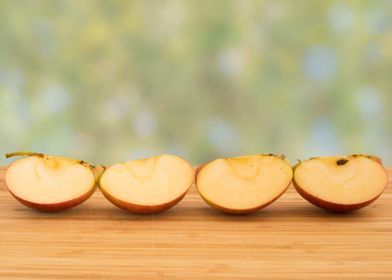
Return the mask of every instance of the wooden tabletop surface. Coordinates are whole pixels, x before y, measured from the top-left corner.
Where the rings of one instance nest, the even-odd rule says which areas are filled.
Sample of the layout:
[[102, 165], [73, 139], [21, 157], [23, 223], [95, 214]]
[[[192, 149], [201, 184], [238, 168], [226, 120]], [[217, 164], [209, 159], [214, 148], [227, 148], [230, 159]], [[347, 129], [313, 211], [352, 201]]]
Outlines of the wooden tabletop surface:
[[292, 188], [273, 204], [253, 215], [237, 216], [220, 214], [205, 204], [198, 196], [194, 189], [175, 208], [158, 215], [142, 216], [130, 214], [113, 206], [98, 191], [85, 203], [68, 211], [48, 214], [36, 212], [21, 205], [6, 191], [3, 166], [0, 170], [0, 279], [149, 279], [153, 278], [206, 279], [392, 279], [392, 169], [389, 169], [389, 187], [377, 201], [368, 207], [352, 214], [344, 215], [330, 214], [311, 205], [300, 197]]

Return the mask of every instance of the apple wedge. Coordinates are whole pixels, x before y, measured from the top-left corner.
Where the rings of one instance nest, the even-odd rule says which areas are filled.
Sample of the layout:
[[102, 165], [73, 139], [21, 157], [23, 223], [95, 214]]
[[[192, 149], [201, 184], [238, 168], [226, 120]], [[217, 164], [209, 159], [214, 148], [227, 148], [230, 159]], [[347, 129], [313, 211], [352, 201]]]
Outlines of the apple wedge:
[[329, 211], [336, 212], [347, 212], [359, 209], [368, 205], [377, 199], [382, 193], [387, 185], [387, 173], [379, 158], [373, 156], [361, 155], [352, 155], [348, 156], [342, 156], [320, 157], [312, 158], [303, 162], [298, 163], [294, 168], [294, 177], [293, 182], [296, 189], [300, 195], [314, 205]]
[[19, 156], [25, 156], [25, 157], [15, 161], [6, 169], [5, 180], [8, 190], [18, 201], [27, 206], [41, 211], [50, 212], [58, 211], [68, 209], [82, 203], [92, 195], [96, 188], [96, 180], [95, 173], [101, 173], [98, 169], [94, 170], [94, 167], [82, 161], [73, 159], [46, 155], [38, 153], [20, 152], [7, 154], [6, 157]]
[[99, 185], [102, 193], [108, 200], [118, 207], [136, 214], [152, 214], [161, 212], [172, 207], [180, 201], [185, 195], [194, 182], [194, 169], [188, 162], [178, 156], [170, 155], [162, 155], [144, 159], [134, 160], [116, 164], [105, 170], [101, 177]]
[[271, 154], [261, 154], [230, 158], [217, 159], [200, 167], [197, 173], [196, 180], [196, 187], [201, 197], [211, 206], [223, 212], [235, 214], [242, 214], [254, 212], [270, 204], [283, 194], [290, 184], [292, 179], [292, 169], [290, 165], [283, 156], [279, 156]]

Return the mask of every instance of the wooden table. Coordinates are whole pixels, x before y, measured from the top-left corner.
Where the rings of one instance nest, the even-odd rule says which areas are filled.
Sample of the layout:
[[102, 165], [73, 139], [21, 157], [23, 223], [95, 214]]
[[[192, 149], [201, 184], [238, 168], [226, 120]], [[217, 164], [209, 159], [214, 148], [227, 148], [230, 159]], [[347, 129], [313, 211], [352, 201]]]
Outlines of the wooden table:
[[85, 203], [69, 211], [52, 214], [39, 213], [24, 207], [12, 198], [4, 186], [4, 166], [0, 171], [0, 279], [143, 279], [156, 278], [201, 279], [262, 279], [392, 279], [392, 169], [389, 169], [389, 188], [375, 203], [364, 209], [348, 215], [331, 214], [314, 207], [297, 195], [292, 188], [276, 202], [267, 208], [252, 215], [244, 216], [223, 215], [208, 207], [193, 190], [174, 208], [160, 215], [143, 216], [133, 215], [118, 209], [103, 198], [98, 191]]

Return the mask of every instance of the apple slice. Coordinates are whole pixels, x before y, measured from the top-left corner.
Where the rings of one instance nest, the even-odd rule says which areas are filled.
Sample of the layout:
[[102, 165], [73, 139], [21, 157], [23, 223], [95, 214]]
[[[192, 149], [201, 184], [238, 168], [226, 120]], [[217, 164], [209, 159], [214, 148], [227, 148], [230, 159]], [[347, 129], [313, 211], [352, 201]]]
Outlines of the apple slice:
[[200, 167], [196, 177], [196, 187], [201, 197], [211, 206], [223, 212], [237, 214], [241, 214], [253, 212], [262, 208], [270, 204], [283, 194], [290, 184], [292, 179], [292, 169], [289, 163], [281, 156], [270, 154], [262, 154], [260, 155], [253, 155], [231, 158], [217, 159], [205, 165]]
[[21, 152], [7, 154], [6, 157], [19, 156], [27, 156], [23, 158], [15, 161], [7, 168], [5, 176], [5, 181], [9, 191], [17, 200], [28, 207], [47, 212], [53, 212], [68, 209], [82, 203], [92, 195], [96, 188], [95, 172], [99, 173], [99, 169], [93, 170], [94, 167], [82, 161], [73, 159], [46, 155], [38, 153]]
[[359, 209], [368, 205], [377, 199], [382, 193], [386, 187], [387, 183], [387, 173], [379, 158], [373, 156], [361, 155], [352, 155], [348, 156], [342, 156], [320, 157], [312, 158], [303, 162], [298, 163], [294, 168], [294, 186], [300, 195], [314, 205], [333, 212], [347, 212]]
[[105, 170], [100, 179], [100, 189], [104, 196], [111, 202], [118, 207], [129, 211], [136, 214], [151, 214], [161, 212], [172, 207], [180, 201], [185, 195], [194, 182], [194, 169], [188, 162], [178, 156], [170, 155], [161, 155], [145, 159], [134, 160], [116, 164]]

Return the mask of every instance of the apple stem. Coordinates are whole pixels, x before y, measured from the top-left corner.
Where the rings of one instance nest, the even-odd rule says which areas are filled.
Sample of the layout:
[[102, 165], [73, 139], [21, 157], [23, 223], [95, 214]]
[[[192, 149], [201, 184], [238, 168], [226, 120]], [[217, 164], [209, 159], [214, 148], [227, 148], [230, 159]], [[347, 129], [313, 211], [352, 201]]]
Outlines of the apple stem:
[[8, 153], [4, 156], [7, 158], [18, 156], [39, 156], [41, 157], [45, 155], [41, 153], [31, 152], [11, 152], [13, 153]]

